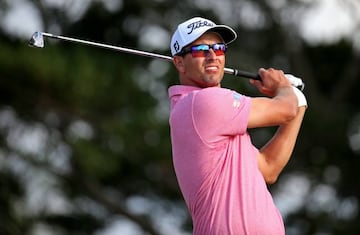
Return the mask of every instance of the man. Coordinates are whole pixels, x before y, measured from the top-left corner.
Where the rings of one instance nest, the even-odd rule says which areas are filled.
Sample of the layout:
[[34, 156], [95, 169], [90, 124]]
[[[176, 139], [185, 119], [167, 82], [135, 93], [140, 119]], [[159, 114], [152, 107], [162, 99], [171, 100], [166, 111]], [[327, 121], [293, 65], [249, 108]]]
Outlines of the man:
[[[292, 86], [282, 71], [271, 69], [259, 69], [261, 81], [251, 80], [251, 82], [265, 97], [252, 98], [221, 87], [221, 82], [223, 78], [227, 45], [235, 40], [237, 36], [234, 30], [224, 25], [218, 25], [207, 19], [195, 17], [179, 25], [173, 35], [171, 42], [171, 49], [174, 64], [179, 74], [180, 84], [168, 88], [171, 101], [170, 126], [174, 167], [180, 188], [192, 218], [194, 235], [285, 235], [283, 220], [267, 188], [267, 184], [274, 183], [280, 173], [287, 163], [293, 150], [307, 104], [302, 92]], [[268, 126], [280, 126], [273, 137], [265, 146], [258, 150], [251, 142], [247, 129]]]

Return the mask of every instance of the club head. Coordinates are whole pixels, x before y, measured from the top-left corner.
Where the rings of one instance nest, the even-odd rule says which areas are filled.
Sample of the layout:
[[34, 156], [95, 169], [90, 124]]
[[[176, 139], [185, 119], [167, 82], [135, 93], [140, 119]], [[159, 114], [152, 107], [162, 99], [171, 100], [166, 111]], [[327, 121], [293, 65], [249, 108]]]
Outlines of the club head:
[[43, 48], [44, 46], [44, 38], [42, 33], [40, 32], [35, 32], [32, 36], [30, 40], [29, 41], [29, 46], [40, 48]]

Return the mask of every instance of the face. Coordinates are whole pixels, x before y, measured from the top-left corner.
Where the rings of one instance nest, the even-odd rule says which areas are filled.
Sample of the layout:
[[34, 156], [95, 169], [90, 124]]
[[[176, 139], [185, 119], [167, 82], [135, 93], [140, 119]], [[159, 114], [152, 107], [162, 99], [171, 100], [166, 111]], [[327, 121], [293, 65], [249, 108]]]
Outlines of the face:
[[[192, 53], [188, 53], [183, 56], [174, 56], [174, 63], [179, 72], [180, 80], [181, 85], [187, 85], [199, 87], [203, 88], [210, 87], [219, 87], [224, 75], [225, 55], [221, 55], [217, 56], [211, 48], [210, 53], [204, 57], [192, 57]], [[218, 43], [223, 43], [222, 38], [218, 34], [213, 32], [209, 32], [204, 34], [190, 45], [189, 46], [202, 44], [206, 44], [210, 45]]]

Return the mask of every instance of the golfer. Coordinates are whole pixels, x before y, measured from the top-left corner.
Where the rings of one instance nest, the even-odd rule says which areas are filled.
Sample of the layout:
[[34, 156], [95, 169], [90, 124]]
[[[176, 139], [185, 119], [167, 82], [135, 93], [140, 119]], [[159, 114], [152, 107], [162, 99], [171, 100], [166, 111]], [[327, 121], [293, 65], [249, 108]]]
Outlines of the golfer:
[[[283, 220], [266, 186], [274, 183], [289, 160], [292, 153], [307, 105], [306, 100], [301, 91], [292, 86], [281, 70], [261, 68], [258, 72], [262, 81], [249, 80], [263, 96], [259, 97], [250, 97], [233, 90], [220, 87], [224, 74], [225, 56], [228, 45], [237, 38], [235, 31], [228, 26], [218, 25], [207, 19], [196, 17], [179, 24], [171, 39], [171, 51], [174, 64], [178, 72], [180, 85], [171, 86], [168, 91], [171, 103], [170, 124], [173, 160], [174, 168], [180, 188], [192, 218], [194, 235], [284, 235], [285, 231]], [[277, 133], [259, 150], [253, 145], [247, 129], [278, 125]]]

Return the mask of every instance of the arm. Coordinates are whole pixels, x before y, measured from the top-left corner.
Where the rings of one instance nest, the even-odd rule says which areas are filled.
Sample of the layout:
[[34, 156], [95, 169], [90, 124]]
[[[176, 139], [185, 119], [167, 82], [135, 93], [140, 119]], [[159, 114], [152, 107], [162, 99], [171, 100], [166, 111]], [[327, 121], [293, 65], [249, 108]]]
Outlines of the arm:
[[[281, 71], [271, 69], [267, 70], [260, 69], [259, 73], [263, 81], [252, 81], [259, 91], [271, 98], [253, 98], [248, 123], [248, 128], [252, 128], [268, 126], [280, 126], [273, 137], [264, 147], [260, 149], [258, 157], [258, 163], [259, 169], [262, 173], [264, 178], [267, 183], [274, 183], [281, 172], [289, 160], [292, 153], [303, 118], [305, 112], [306, 106], [298, 96], [303, 96], [303, 94], [289, 85], [284, 79], [286, 79]], [[306, 102], [305, 97], [302, 99]]]
[[287, 123], [295, 117], [298, 111], [298, 103], [297, 98], [289, 81], [284, 75], [282, 71], [270, 69], [268, 70], [260, 69], [259, 73], [262, 78], [262, 81], [251, 80], [251, 82], [260, 92], [269, 97], [270, 98], [265, 97], [253, 98], [252, 101], [248, 123], [247, 128], [254, 128], [270, 126], [279, 126]]
[[270, 184], [275, 182], [277, 178], [281, 172], [288, 162], [293, 151], [296, 141], [301, 125], [305, 111], [306, 107], [302, 105], [299, 109], [297, 114], [295, 118], [288, 123], [280, 126], [275, 134], [271, 140], [264, 146], [260, 150], [258, 156], [258, 163], [259, 169], [262, 173], [266, 182]]

